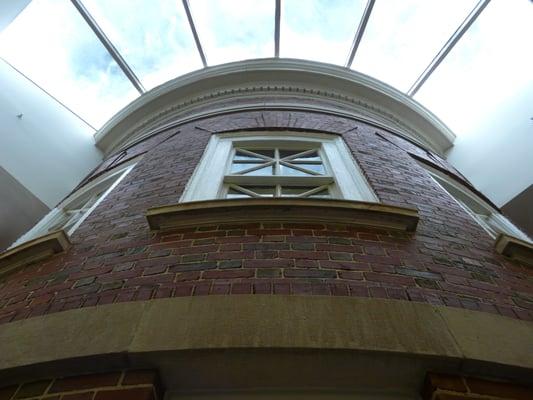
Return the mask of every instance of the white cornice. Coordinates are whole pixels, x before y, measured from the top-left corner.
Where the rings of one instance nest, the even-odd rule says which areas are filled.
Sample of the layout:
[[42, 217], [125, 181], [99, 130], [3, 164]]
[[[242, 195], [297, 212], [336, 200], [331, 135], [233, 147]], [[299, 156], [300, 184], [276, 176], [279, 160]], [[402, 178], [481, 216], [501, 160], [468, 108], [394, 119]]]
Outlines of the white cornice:
[[[105, 124], [95, 135], [98, 146], [107, 153], [148, 134], [165, 123], [174, 122], [184, 122], [221, 113], [268, 108], [268, 104], [257, 99], [258, 94], [280, 95], [281, 100], [271, 105], [275, 108], [281, 108], [319, 111], [322, 107], [283, 101], [288, 96], [319, 98], [329, 101], [328, 113], [360, 119], [394, 131], [410, 138], [416, 142], [441, 154], [453, 144], [455, 136], [439, 119], [413, 99], [378, 80], [342, 67], [309, 61], [288, 59], [261, 59], [233, 63], [207, 68], [179, 77], [153, 89], [124, 108]], [[236, 105], [220, 107], [220, 101], [237, 98], [248, 99]], [[202, 111], [194, 111], [202, 105]], [[213, 108], [205, 109], [211, 103]]]

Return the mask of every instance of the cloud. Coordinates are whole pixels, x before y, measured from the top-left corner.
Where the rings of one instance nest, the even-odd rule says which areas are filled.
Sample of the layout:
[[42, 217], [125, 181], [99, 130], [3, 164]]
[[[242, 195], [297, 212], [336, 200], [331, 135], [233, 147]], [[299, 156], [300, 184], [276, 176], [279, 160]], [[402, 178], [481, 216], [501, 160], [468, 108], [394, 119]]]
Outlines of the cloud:
[[441, 48], [476, 4], [477, 0], [434, 1], [424, 0], [381, 0], [376, 2], [370, 18], [362, 41], [355, 58], [352, 68], [381, 80], [403, 91], [407, 91]]
[[[491, 2], [468, 31], [458, 43], [417, 94], [415, 98], [434, 112], [459, 135], [473, 133], [478, 126], [491, 119], [506, 118], [504, 105], [512, 98], [533, 84], [533, 54], [530, 50], [530, 41], [533, 36], [533, 4], [526, 0], [505, 1], [500, 0]], [[523, 115], [527, 119], [532, 115]]]
[[98, 128], [117, 111], [138, 95], [135, 90], [74, 8], [70, 2], [62, 2], [51, 0], [33, 0], [8, 28], [0, 34], [0, 55], [54, 96], [93, 125]]

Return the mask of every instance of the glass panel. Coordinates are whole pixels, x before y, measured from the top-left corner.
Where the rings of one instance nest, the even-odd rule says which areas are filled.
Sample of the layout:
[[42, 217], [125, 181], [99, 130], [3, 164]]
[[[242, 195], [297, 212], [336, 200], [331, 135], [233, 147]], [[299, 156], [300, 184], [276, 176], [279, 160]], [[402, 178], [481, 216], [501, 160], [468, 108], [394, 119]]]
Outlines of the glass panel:
[[365, 33], [353, 63], [352, 68], [381, 80], [403, 91], [407, 91], [477, 3], [477, 0], [458, 0], [454, 1], [446, 0], [381, 0], [375, 2]]
[[85, 6], [134, 71], [147, 90], [178, 76], [202, 67], [201, 60], [197, 51], [184, 9], [180, 1], [174, 0], [158, 0], [156, 4], [151, 0], [82, 0]]
[[[249, 176], [251, 175], [256, 176], [270, 176], [274, 174], [274, 167], [272, 166], [267, 166], [269, 167], [265, 167], [246, 173], [242, 174], [244, 175]], [[247, 164], [248, 166], [251, 164]]]
[[301, 58], [336, 64], [343, 64], [346, 60], [358, 25], [366, 4], [366, 0], [340, 0], [336, 1], [326, 0], [283, 0], [282, 4], [281, 17], [281, 35], [280, 52], [282, 57]]
[[34, 0], [24, 10], [0, 35], [0, 55], [29, 78], [95, 127], [99, 128], [114, 114], [139, 95], [74, 7], [69, 1], [44, 0]]
[[[234, 160], [259, 160], [263, 162], [264, 158], [255, 157], [247, 154], [245, 154], [237, 150]], [[250, 150], [246, 149], [246, 150], [256, 154], [259, 154], [266, 157], [270, 158], [274, 158], [274, 150], [255, 150], [257, 149]]]
[[[243, 184], [242, 188], [252, 192], [262, 197], [273, 197], [275, 192], [275, 187], [271, 186], [244, 186]], [[247, 198], [251, 196], [242, 192], [237, 188], [229, 188], [227, 198]]]
[[296, 186], [284, 186], [286, 187], [282, 187], [282, 195], [285, 196], [296, 196], [311, 190], [315, 188], [316, 187], [310, 186], [312, 187], [306, 186], [300, 186], [302, 187]]
[[256, 166], [259, 166], [265, 163], [263, 162], [261, 163], [233, 163], [231, 167], [231, 173], [240, 173], [240, 172]]
[[[280, 165], [281, 169], [281, 175], [300, 175], [298, 176], [307, 175], [312, 175], [305, 172], [297, 170], [297, 169], [282, 165]], [[324, 174], [325, 172], [324, 168], [322, 164], [314, 164], [298, 163], [297, 165], [303, 168], [313, 171], [317, 172], [319, 174]]]
[[243, 186], [244, 188], [254, 192], [254, 193], [258, 194], [263, 197], [273, 197], [275, 192], [275, 187], [261, 186]]
[[251, 196], [247, 194], [243, 193], [232, 188], [231, 187], [228, 191], [226, 198], [251, 198]]
[[310, 161], [321, 162], [321, 159], [317, 152], [315, 152], [307, 155], [301, 156], [297, 158], [291, 160], [291, 162], [305, 161], [309, 162]]
[[265, 156], [270, 158], [274, 158], [274, 150], [272, 149], [245, 149], [251, 152]]
[[[533, 53], [531, 49], [531, 38], [533, 38], [533, 3], [526, 1], [491, 1], [485, 9], [415, 96], [417, 100], [434, 112], [463, 140], [461, 144], [465, 149], [483, 145], [485, 149], [501, 147], [492, 154], [498, 154], [503, 151], [509, 152], [517, 160], [531, 160], [531, 146], [508, 146], [510, 133], [517, 139], [531, 134], [533, 94]], [[469, 162], [464, 164], [464, 173], [478, 174], [479, 162], [484, 163], [489, 151], [479, 151], [479, 157], [473, 157], [474, 153], [458, 153], [457, 156], [469, 157]], [[494, 168], [512, 175], [512, 169], [517, 166], [508, 162], [506, 157], [501, 157], [501, 164], [495, 158]], [[486, 190], [505, 183], [495, 177], [491, 186], [486, 186]], [[509, 127], [509, 121], [513, 121], [513, 127]]]
[[301, 153], [306, 150], [281, 150], [281, 148], [279, 152], [280, 154], [280, 158], [285, 158], [296, 154]]
[[264, 162], [264, 160], [260, 158], [255, 157], [248, 155], [243, 154], [237, 151], [234, 157], [234, 161], [245, 161], [260, 162]]
[[232, 61], [255, 58], [274, 57], [274, 14], [275, 2], [271, 0], [190, 0], [190, 6], [200, 39], [204, 48], [209, 66]]
[[319, 198], [325, 198], [330, 197], [330, 194], [328, 190], [326, 189], [325, 189], [321, 191], [316, 193], [311, 194], [308, 196], [306, 197]]
[[293, 176], [311, 176], [313, 175], [308, 173], [289, 167], [284, 165], [280, 165], [280, 175]]

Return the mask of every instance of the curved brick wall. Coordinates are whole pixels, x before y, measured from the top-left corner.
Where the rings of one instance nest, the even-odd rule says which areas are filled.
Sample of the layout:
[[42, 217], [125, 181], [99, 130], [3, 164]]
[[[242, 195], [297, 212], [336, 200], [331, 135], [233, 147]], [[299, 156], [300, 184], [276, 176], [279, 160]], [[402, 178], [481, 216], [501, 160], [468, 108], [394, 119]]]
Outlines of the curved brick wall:
[[[88, 179], [139, 154], [145, 155], [134, 169], [79, 227], [72, 237], [73, 246], [67, 253], [27, 267], [3, 278], [0, 284], [0, 322], [6, 322], [59, 311], [102, 304], [176, 296], [254, 293], [287, 294], [307, 294], [390, 298], [458, 307], [500, 314], [514, 318], [533, 320], [533, 282], [530, 270], [497, 254], [493, 249], [494, 241], [472, 218], [445, 193], [413, 159], [412, 153], [451, 174], [458, 174], [440, 158], [389, 132], [358, 121], [323, 114], [285, 111], [241, 112], [210, 118], [180, 126], [159, 134], [109, 158]], [[382, 203], [416, 207], [421, 215], [416, 233], [410, 234], [377, 229], [307, 224], [255, 224], [202, 227], [159, 234], [150, 232], [144, 214], [148, 208], [177, 202], [207, 143], [211, 132], [259, 128], [304, 129], [341, 134]]]

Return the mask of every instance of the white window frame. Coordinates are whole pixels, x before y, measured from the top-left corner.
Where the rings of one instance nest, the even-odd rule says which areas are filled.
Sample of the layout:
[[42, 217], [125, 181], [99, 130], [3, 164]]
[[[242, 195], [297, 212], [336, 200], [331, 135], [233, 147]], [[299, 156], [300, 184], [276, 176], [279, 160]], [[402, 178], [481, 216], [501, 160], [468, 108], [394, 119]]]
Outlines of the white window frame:
[[[492, 238], [496, 238], [501, 233], [502, 233], [524, 240], [528, 242], [532, 242], [530, 238], [497, 210], [466, 187], [440, 171], [426, 164], [419, 162], [422, 167], [427, 170], [434, 181], [447, 193], [487, 232]], [[451, 193], [451, 190], [457, 192], [462, 198], [458, 198], [457, 194]]]
[[[51, 228], [65, 218], [65, 210], [67, 210], [75, 205], [82, 204], [86, 205], [93, 195], [96, 195], [102, 188], [106, 188], [89, 207], [82, 206], [81, 215], [77, 220], [65, 233], [69, 236], [76, 230], [91, 213], [105, 198], [125, 177], [135, 166], [140, 159], [137, 157], [105, 173], [91, 181], [69, 196], [40, 220], [36, 225], [23, 235], [16, 240], [8, 249], [13, 248], [23, 243], [49, 233]], [[65, 224], [69, 221], [66, 219]], [[61, 229], [60, 226], [57, 230]]]
[[[353, 158], [342, 137], [336, 135], [308, 132], [275, 131], [277, 132], [238, 132], [212, 135], [202, 157], [184, 191], [179, 202], [185, 202], [218, 199], [224, 198], [228, 188], [224, 183], [224, 179], [230, 169], [235, 149], [239, 147], [286, 147], [298, 149], [318, 149], [326, 170], [333, 180], [330, 190], [331, 198], [375, 202], [380, 202], [366, 180], [361, 170]], [[316, 176], [317, 183], [326, 176]], [[253, 176], [247, 177], [253, 185]]]

